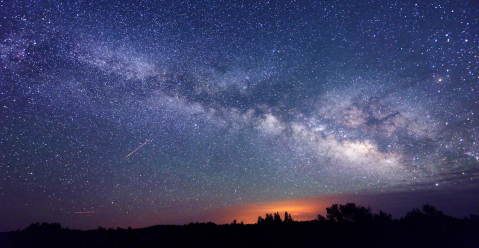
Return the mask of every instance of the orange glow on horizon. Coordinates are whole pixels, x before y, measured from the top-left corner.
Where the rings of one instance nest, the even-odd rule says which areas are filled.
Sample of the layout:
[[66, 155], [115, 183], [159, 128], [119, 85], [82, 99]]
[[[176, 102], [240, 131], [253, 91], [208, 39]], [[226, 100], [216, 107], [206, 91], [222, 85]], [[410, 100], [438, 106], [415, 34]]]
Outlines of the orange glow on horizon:
[[257, 222], [258, 216], [265, 217], [266, 213], [274, 213], [278, 212], [283, 220], [285, 211], [289, 213], [295, 221], [299, 221], [312, 220], [317, 218], [318, 214], [325, 215], [326, 207], [331, 206], [330, 202], [335, 202], [330, 199], [324, 199], [327, 197], [315, 197], [313, 198], [300, 198], [274, 202], [264, 202], [224, 208], [215, 210], [200, 217], [202, 221], [211, 221], [220, 224], [231, 223], [235, 218], [239, 224], [242, 220], [246, 224], [252, 224]]
[[284, 218], [284, 212], [287, 211], [295, 221], [307, 221], [316, 219], [319, 213], [325, 217], [326, 217], [326, 208], [334, 204], [345, 204], [349, 202], [354, 202], [360, 204], [367, 198], [367, 194], [358, 195], [354, 194], [346, 194], [341, 193], [337, 194], [333, 194], [313, 197], [298, 198], [274, 202], [262, 202], [237, 206], [233, 206], [219, 209], [211, 210], [205, 213], [198, 215], [193, 218], [192, 222], [206, 222], [210, 221], [219, 224], [224, 224], [231, 223], [235, 218], [238, 223], [244, 222], [244, 224], [252, 224], [257, 222], [258, 216], [265, 218], [266, 213], [274, 213], [278, 212], [283, 220]]
[[223, 208], [199, 209], [193, 210], [189, 213], [183, 211], [177, 212], [161, 211], [153, 213], [139, 215], [134, 213], [128, 214], [120, 220], [108, 223], [108, 226], [115, 227], [127, 227], [140, 228], [158, 225], [182, 225], [194, 222], [204, 223], [211, 222], [218, 224], [230, 224], [236, 219], [237, 223], [252, 224], [257, 222], [258, 216], [265, 218], [265, 213], [274, 213], [278, 212], [283, 220], [284, 218], [284, 212], [287, 211], [295, 221], [308, 221], [316, 219], [319, 214], [326, 217], [326, 208], [334, 204], [338, 204], [343, 205], [351, 202], [361, 206], [369, 207], [372, 203], [372, 212], [382, 210], [391, 213], [390, 210], [396, 211], [401, 210], [400, 215], [406, 213], [407, 199], [399, 193], [366, 193], [358, 194], [338, 193], [318, 196], [292, 199], [280, 201], [274, 201], [260, 202], [242, 205], [237, 205]]

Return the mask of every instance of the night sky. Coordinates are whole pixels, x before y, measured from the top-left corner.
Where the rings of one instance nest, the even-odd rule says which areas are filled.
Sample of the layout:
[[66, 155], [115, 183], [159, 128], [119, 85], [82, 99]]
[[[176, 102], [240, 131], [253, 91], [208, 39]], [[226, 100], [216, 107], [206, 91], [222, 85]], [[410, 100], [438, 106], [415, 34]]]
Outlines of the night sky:
[[294, 219], [313, 219], [330, 204], [352, 202], [393, 213], [394, 218], [428, 202], [449, 214], [461, 217], [479, 211], [479, 28], [479, 1], [206, 1], [52, 1], [2, 0], [0, 8], [0, 231], [23, 229], [33, 222], [58, 222], [71, 228], [90, 229], [99, 227], [142, 227], [159, 224], [183, 224], [194, 221], [230, 222], [234, 219], [251, 223], [266, 212], [289, 210]]

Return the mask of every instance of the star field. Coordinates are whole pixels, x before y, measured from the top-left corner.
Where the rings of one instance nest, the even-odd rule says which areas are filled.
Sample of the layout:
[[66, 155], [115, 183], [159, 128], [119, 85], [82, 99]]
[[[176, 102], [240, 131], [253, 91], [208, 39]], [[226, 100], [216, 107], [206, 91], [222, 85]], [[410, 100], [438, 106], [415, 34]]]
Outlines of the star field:
[[[100, 225], [138, 225], [188, 222], [188, 218], [212, 210], [249, 204], [344, 193], [362, 193], [466, 190], [478, 193], [479, 165], [479, 6], [477, 1], [456, 1], [143, 1], [0, 1], [0, 210], [1, 231], [22, 228], [38, 220], [60, 221], [75, 228], [91, 228]], [[94, 215], [74, 215], [94, 210]]]

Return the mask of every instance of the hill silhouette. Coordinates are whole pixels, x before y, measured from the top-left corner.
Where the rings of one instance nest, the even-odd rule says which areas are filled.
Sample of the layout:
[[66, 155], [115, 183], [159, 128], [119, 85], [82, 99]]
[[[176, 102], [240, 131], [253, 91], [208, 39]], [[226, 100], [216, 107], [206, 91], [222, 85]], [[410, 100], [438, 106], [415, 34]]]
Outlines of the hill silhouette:
[[353, 203], [342, 205], [335, 204], [326, 209], [327, 213], [325, 217], [320, 215], [314, 220], [297, 222], [286, 212], [283, 220], [279, 213], [267, 213], [265, 218], [259, 216], [256, 224], [248, 224], [238, 223], [235, 219], [231, 224], [219, 225], [211, 222], [205, 223], [192, 223], [185, 225], [161, 225], [137, 229], [107, 229], [100, 227], [95, 230], [83, 231], [64, 228], [58, 223], [33, 223], [24, 230], [4, 233], [0, 233], [0, 247], [479, 247], [479, 216], [471, 215], [462, 219], [449, 216], [426, 203], [421, 209], [413, 209], [400, 219], [393, 219], [391, 215], [381, 211], [377, 214], [373, 214], [369, 208], [359, 206]]

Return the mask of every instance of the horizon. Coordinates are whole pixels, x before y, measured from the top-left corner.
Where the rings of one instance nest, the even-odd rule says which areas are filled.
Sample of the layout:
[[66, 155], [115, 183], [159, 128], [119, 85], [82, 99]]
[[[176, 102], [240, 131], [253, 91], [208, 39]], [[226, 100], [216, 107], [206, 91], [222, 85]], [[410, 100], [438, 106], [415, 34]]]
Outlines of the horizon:
[[[298, 218], [292, 218], [294, 222], [313, 221], [318, 220], [318, 216], [327, 217], [326, 209], [318, 214], [311, 211], [305, 211], [300, 204], [294, 203], [295, 199], [294, 198], [292, 204], [290, 200], [279, 203], [275, 202], [260, 204], [249, 204], [252, 205], [257, 205], [266, 215], [279, 213], [279, 215], [283, 217], [283, 212], [288, 213], [290, 217], [297, 216], [301, 216]], [[75, 229], [68, 226], [61, 226], [62, 228], [66, 228], [72, 230], [78, 230], [83, 231], [96, 230], [101, 228], [108, 229], [141, 229], [158, 226], [166, 226], [175, 225], [182, 226], [192, 224], [198, 224], [212, 223], [218, 225], [232, 225], [234, 220], [238, 224], [251, 225], [258, 224], [258, 218], [263, 216], [261, 215], [254, 215], [254, 217], [250, 216], [250, 221], [237, 220], [236, 218], [231, 221], [216, 222], [212, 221], [191, 221], [183, 223], [166, 223], [135, 227], [130, 226], [126, 227], [122, 226], [99, 226], [88, 229]], [[350, 202], [342, 204], [335, 203], [327, 206], [328, 208], [334, 205], [338, 205], [355, 204], [358, 208], [365, 207], [370, 210], [371, 215], [378, 214], [380, 211], [386, 214], [391, 214], [381, 209], [375, 209], [375, 211], [369, 206], [364, 206]], [[406, 211], [410, 212], [416, 209], [422, 209], [422, 207], [428, 205], [441, 212], [441, 209], [438, 209], [428, 203]], [[464, 218], [470, 218], [472, 214], [468, 216], [457, 216], [444, 213], [444, 215], [459, 219]], [[29, 226], [40, 223], [54, 224], [55, 223], [62, 224], [57, 222], [36, 222], [29, 225]], [[398, 217], [390, 216], [394, 220], [401, 220], [406, 214], [403, 215]], [[92, 215], [96, 213], [93, 211], [91, 212], [80, 212], [82, 214]], [[18, 229], [16, 230], [5, 231], [7, 232], [11, 232], [25, 229]], [[245, 206], [228, 207], [231, 208], [241, 208]], [[309, 200], [317, 201], [317, 199], [306, 199], [306, 201], [311, 201]], [[288, 211], [283, 209], [291, 209], [292, 207], [293, 211]], [[217, 214], [222, 215], [222, 211], [215, 213]], [[304, 198], [298, 201], [304, 203]], [[248, 209], [244, 210], [242, 211], [252, 211]], [[271, 209], [282, 209], [276, 211]], [[223, 215], [220, 219], [225, 219]], [[201, 217], [200, 219], [205, 219], [205, 217]]]
[[390, 213], [396, 218], [426, 202], [455, 217], [479, 213], [479, 107], [479, 8], [474, 1], [399, 2], [395, 1], [234, 1], [161, 1], [147, 2], [119, 1], [54, 3], [13, 0], [0, 4], [4, 17], [0, 22], [0, 189], [0, 231], [16, 230], [37, 222], [57, 222], [74, 229], [98, 227], [142, 227], [168, 223], [252, 221], [265, 211], [286, 211], [299, 219], [323, 213], [330, 204], [352, 202]]
[[[6, 232], [18, 230], [22, 230], [27, 227], [36, 222], [55, 223], [60, 223], [63, 228], [68, 228], [76, 230], [96, 230], [100, 226], [107, 229], [111, 228], [115, 229], [119, 227], [125, 229], [130, 227], [136, 229], [146, 228], [159, 225], [186, 225], [192, 223], [206, 223], [210, 222], [220, 225], [230, 224], [235, 220], [239, 223], [244, 222], [244, 224], [256, 224], [258, 217], [268, 213], [278, 213], [288, 212], [295, 221], [310, 221], [316, 219], [318, 215], [326, 216], [326, 208], [330, 207], [334, 204], [344, 205], [347, 203], [354, 203], [358, 206], [369, 207], [372, 213], [376, 215], [380, 211], [391, 214], [393, 219], [399, 219], [405, 216], [407, 212], [411, 211], [416, 208], [421, 209], [423, 205], [428, 204], [435, 207], [446, 215], [458, 218], [468, 217], [472, 214], [477, 213], [477, 208], [473, 206], [456, 206], [452, 207], [441, 203], [440, 199], [450, 197], [455, 198], [451, 195], [447, 196], [443, 195], [437, 196], [437, 192], [429, 191], [425, 198], [426, 202], [422, 204], [411, 207], [407, 204], [399, 206], [390, 198], [399, 198], [398, 202], [409, 199], [410, 195], [399, 192], [395, 192], [384, 194], [378, 200], [376, 194], [368, 193], [349, 195], [345, 194], [293, 199], [279, 202], [270, 202], [254, 203], [245, 205], [228, 207], [220, 209], [214, 209], [198, 215], [180, 218], [178, 221], [161, 220], [157, 223], [155, 218], [150, 216], [151, 220], [142, 224], [138, 224], [134, 222], [129, 222], [125, 223], [120, 221], [118, 225], [113, 224], [109, 226], [97, 225], [95, 224], [88, 226], [78, 223], [73, 223], [80, 228], [76, 228], [63, 224], [53, 219], [45, 221], [36, 221], [29, 224], [23, 228], [18, 228], [14, 230], [0, 230], [0, 232]], [[93, 218], [95, 214], [102, 214], [100, 213], [82, 213], [81, 217]], [[372, 198], [376, 201], [380, 207], [367, 204]], [[440, 204], [439, 206], [433, 203]]]

